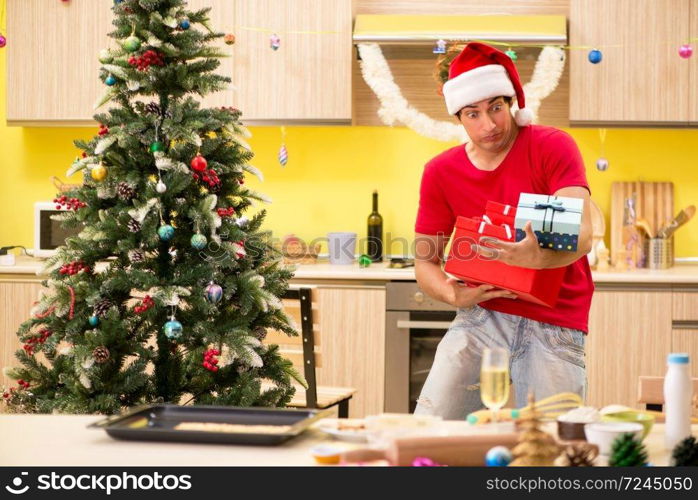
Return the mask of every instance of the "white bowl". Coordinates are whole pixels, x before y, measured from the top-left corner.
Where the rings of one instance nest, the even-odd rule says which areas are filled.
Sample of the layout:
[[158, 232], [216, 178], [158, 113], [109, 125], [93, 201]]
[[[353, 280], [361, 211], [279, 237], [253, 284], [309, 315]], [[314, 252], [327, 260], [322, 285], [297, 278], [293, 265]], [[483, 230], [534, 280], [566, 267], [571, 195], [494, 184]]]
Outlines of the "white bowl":
[[588, 442], [599, 446], [599, 454], [607, 456], [611, 454], [613, 443], [618, 436], [627, 433], [632, 433], [638, 442], [642, 441], [643, 428], [642, 424], [630, 422], [594, 422], [585, 425], [585, 434]]

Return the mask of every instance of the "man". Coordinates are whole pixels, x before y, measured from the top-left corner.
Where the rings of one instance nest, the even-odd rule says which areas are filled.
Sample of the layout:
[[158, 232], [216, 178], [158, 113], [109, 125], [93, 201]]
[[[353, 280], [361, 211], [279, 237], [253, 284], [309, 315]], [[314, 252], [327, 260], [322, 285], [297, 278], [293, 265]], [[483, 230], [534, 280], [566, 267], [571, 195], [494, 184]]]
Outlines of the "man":
[[[525, 406], [529, 390], [539, 399], [561, 392], [575, 392], [584, 398], [586, 387], [584, 345], [593, 285], [586, 255], [591, 248], [590, 193], [581, 156], [572, 138], [564, 132], [550, 127], [530, 125], [531, 118], [515, 66], [507, 55], [487, 45], [472, 42], [450, 64], [448, 81], [444, 84], [443, 91], [448, 111], [460, 121], [469, 136], [469, 141], [444, 152], [427, 163], [422, 176], [419, 208], [416, 223], [416, 278], [421, 288], [432, 297], [457, 307], [457, 315], [438, 347], [434, 362], [419, 399], [415, 413], [439, 415], [448, 419], [460, 419], [481, 408], [479, 377], [483, 348], [502, 347], [509, 351], [511, 377], [517, 407]], [[474, 254], [500, 260], [509, 265], [536, 269], [566, 267], [559, 298], [553, 309], [520, 300], [512, 293], [489, 285], [471, 286], [449, 277], [440, 269], [445, 249], [457, 216], [482, 216], [488, 200], [516, 206], [521, 192], [582, 198], [585, 202], [577, 252], [558, 252], [540, 248], [529, 221], [524, 240], [514, 243], [483, 237], [473, 248]], [[509, 109], [514, 98], [520, 108], [513, 117]]]

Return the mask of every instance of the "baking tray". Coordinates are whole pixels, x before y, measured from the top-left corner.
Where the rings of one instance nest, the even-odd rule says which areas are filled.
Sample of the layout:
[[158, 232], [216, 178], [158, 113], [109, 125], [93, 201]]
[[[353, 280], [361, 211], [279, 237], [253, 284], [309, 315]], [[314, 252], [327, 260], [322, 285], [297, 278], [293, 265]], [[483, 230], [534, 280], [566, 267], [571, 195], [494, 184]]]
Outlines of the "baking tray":
[[[330, 415], [331, 411], [312, 409], [250, 408], [196, 405], [190, 406], [181, 406], [173, 404], [154, 404], [134, 408], [120, 415], [112, 416], [91, 424], [89, 428], [104, 429], [111, 438], [126, 440], [172, 441], [185, 442], [260, 445], [278, 445], [300, 434], [316, 421]], [[177, 425], [185, 422], [212, 424], [232, 424], [250, 426], [288, 426], [279, 432], [265, 432], [250, 427], [250, 431], [232, 432], [229, 428], [225, 431], [217, 430], [204, 430], [174, 429]]]

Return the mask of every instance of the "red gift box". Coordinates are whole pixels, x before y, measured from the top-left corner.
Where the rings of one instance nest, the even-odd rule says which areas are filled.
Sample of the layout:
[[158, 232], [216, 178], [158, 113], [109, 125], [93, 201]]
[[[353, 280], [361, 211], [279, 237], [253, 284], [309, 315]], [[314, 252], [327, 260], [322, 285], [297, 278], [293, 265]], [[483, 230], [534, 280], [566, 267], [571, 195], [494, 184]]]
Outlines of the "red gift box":
[[488, 201], [486, 205], [486, 215], [494, 225], [506, 224], [514, 228], [515, 226], [515, 219], [517, 208], [516, 206], [502, 204], [497, 202]]
[[508, 231], [506, 227], [489, 224], [483, 220], [474, 219], [458, 216], [449, 254], [445, 264], [445, 271], [466, 281], [478, 284], [490, 284], [498, 288], [509, 290], [517, 294], [519, 300], [524, 300], [552, 308], [557, 300], [562, 281], [566, 268], [542, 269], [540, 270], [511, 266], [484, 256], [477, 255], [471, 248], [471, 244], [478, 243], [481, 236], [491, 236], [499, 239], [513, 241], [512, 230]]

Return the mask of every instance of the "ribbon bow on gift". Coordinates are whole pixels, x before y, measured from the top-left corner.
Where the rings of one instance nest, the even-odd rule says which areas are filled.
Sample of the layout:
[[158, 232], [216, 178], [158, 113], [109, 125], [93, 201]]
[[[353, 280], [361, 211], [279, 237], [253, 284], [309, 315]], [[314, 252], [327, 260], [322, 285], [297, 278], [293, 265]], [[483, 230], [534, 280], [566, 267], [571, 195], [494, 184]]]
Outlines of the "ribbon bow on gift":
[[550, 203], [535, 203], [534, 208], [536, 209], [540, 209], [544, 210], [549, 208], [554, 211], [558, 211], [562, 212], [566, 211], [566, 207], [562, 206], [562, 202], [558, 200], [554, 200]]

